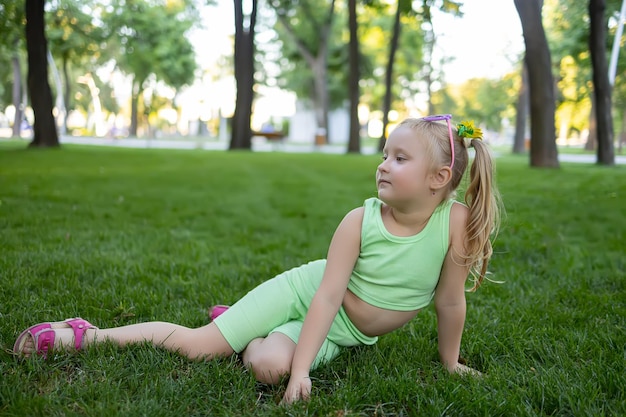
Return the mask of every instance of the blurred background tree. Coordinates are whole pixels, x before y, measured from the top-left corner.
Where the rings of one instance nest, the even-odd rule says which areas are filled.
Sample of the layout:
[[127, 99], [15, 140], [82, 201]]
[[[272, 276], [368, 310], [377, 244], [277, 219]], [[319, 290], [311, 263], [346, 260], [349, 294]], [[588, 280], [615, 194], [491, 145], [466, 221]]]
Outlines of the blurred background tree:
[[[348, 2], [333, 0], [272, 1], [258, 4], [258, 17], [253, 32], [262, 33], [251, 44], [252, 63], [242, 64], [233, 59], [234, 53], [228, 53], [219, 61], [230, 69], [198, 65], [198, 56], [205, 51], [195, 50], [189, 35], [202, 26], [202, 14], [217, 7], [202, 0], [48, 0], [45, 4], [45, 33], [50, 52], [48, 59], [54, 115], [61, 133], [103, 135], [103, 131], [119, 125], [131, 136], [153, 137], [163, 130], [180, 134], [196, 134], [203, 129], [184, 129], [178, 120], [185, 111], [178, 98], [209, 83], [233, 83], [233, 74], [246, 74], [247, 83], [236, 92], [248, 91], [249, 100], [238, 99], [238, 114], [253, 114], [260, 87], [264, 86], [293, 92], [298, 100], [298, 110], [311, 109], [317, 130], [332, 144], [344, 139], [329, 137], [329, 113], [337, 110], [352, 113], [350, 146], [359, 153], [361, 141], [371, 135], [382, 145], [388, 131], [399, 118], [445, 112], [476, 120], [493, 138], [506, 137], [518, 152], [548, 153], [532, 164], [556, 166], [556, 144], [566, 146], [584, 141], [589, 149], [598, 149], [591, 54], [590, 48], [611, 51], [619, 22], [620, 0], [600, 0], [604, 5], [601, 26], [606, 29], [601, 46], [590, 47], [590, 2], [545, 0], [533, 24], [544, 27], [549, 51], [548, 71], [553, 75], [554, 99], [543, 100], [544, 104], [554, 103], [553, 122], [546, 122], [544, 138], [534, 144], [528, 114], [529, 82], [524, 83], [524, 58], [517, 53], [509, 55], [512, 71], [493, 78], [474, 78], [449, 82], [447, 69], [477, 64], [454, 61], [454, 51], [441, 50], [437, 37], [443, 30], [432, 16], [446, 14], [462, 22], [465, 2], [446, 0], [424, 0], [420, 2], [368, 0], [352, 3], [357, 26], [358, 68], [350, 68], [349, 55], [350, 34]], [[23, 80], [26, 72], [25, 0], [5, 0], [0, 6], [0, 108], [9, 119], [12, 135], [20, 137], [34, 120]], [[623, 57], [618, 62], [609, 115], [621, 139], [625, 137], [626, 95], [623, 79], [626, 68]], [[226, 129], [222, 119], [231, 115], [221, 109], [218, 122], [195, 116], [201, 127], [205, 120], [212, 133]], [[244, 128], [236, 147], [250, 149], [252, 129]], [[231, 124], [236, 129], [250, 125], [246, 118]], [[348, 83], [350, 70], [358, 74], [358, 83]], [[209, 39], [199, 47], [210, 50], [213, 40]], [[238, 47], [230, 37], [233, 52]], [[487, 20], [474, 25], [489, 25]], [[624, 35], [617, 41], [624, 44]]]

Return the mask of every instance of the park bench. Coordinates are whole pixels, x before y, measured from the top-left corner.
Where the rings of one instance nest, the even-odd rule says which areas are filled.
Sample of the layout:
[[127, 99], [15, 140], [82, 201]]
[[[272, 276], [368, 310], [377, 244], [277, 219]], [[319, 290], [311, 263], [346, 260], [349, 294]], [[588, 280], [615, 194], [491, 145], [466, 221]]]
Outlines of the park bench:
[[278, 131], [267, 132], [257, 131], [252, 131], [252, 136], [264, 137], [267, 141], [276, 143], [277, 142], [282, 142], [285, 136], [284, 132]]

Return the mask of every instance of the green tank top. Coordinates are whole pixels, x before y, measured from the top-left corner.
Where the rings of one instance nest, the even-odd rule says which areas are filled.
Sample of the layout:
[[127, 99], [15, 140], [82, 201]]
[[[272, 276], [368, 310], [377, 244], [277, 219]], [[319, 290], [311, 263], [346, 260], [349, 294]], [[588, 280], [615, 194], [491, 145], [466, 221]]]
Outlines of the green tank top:
[[381, 211], [382, 201], [376, 198], [369, 198], [364, 203], [364, 215], [361, 234], [361, 250], [348, 285], [349, 289], [362, 300], [377, 307], [393, 310], [408, 311], [420, 309], [428, 305], [432, 299], [449, 246], [449, 233], [450, 211], [454, 200], [445, 201], [436, 208], [422, 231], [415, 235], [407, 237], [394, 236], [386, 230], [382, 220]]

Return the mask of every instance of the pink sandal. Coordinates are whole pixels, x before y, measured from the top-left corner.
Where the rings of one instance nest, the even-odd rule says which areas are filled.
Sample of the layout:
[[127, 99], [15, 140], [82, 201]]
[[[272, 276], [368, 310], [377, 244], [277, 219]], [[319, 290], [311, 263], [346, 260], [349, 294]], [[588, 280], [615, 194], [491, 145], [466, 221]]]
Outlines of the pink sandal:
[[229, 309], [229, 306], [223, 305], [217, 305], [210, 307], [208, 310], [208, 315], [211, 321], [213, 321], [222, 314]]
[[41, 323], [30, 327], [23, 331], [18, 337], [13, 348], [13, 354], [23, 356], [23, 350], [28, 337], [32, 338], [36, 348], [34, 352], [46, 358], [49, 351], [53, 351], [55, 339], [55, 329], [69, 327], [73, 329], [75, 342], [74, 346], [77, 351], [82, 349], [84, 333], [89, 329], [98, 329], [87, 321], [81, 318], [71, 318], [61, 322], [51, 322]]

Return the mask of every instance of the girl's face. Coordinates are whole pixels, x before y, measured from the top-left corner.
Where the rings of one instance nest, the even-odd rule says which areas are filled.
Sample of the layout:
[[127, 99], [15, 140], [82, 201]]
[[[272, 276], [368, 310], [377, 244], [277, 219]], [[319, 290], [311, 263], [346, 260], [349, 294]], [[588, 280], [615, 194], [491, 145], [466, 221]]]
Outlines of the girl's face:
[[377, 168], [376, 177], [379, 199], [391, 205], [404, 205], [424, 199], [431, 193], [429, 183], [430, 162], [423, 142], [410, 127], [400, 126], [393, 131], [387, 141], [383, 151], [383, 160]]

